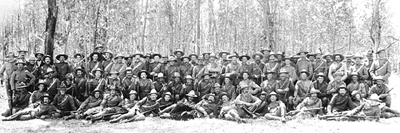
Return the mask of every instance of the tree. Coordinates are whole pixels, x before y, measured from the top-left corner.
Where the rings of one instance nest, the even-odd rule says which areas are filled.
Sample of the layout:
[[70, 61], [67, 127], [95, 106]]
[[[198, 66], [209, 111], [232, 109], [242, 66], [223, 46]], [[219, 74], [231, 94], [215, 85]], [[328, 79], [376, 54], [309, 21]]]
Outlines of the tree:
[[52, 56], [53, 56], [54, 46], [54, 37], [56, 29], [57, 16], [58, 12], [58, 8], [56, 2], [56, 0], [47, 0], [48, 6], [48, 13], [46, 21], [46, 25], [45, 36], [46, 34], [45, 43], [45, 54]]

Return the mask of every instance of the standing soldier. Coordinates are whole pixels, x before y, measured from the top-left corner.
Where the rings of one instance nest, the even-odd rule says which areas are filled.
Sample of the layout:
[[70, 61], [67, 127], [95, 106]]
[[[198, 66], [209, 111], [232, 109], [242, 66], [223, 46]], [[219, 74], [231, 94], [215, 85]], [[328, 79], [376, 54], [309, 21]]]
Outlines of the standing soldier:
[[40, 66], [39, 70], [39, 74], [40, 73], [38, 78], [43, 79], [45, 78], [46, 72], [48, 69], [49, 68], [53, 69], [51, 70], [56, 70], [55, 66], [54, 65], [52, 57], [48, 55], [45, 55], [43, 59], [44, 59], [44, 64]]
[[68, 63], [64, 62], [68, 59], [68, 56], [65, 54], [60, 54], [56, 56], [56, 59], [60, 62], [55, 64], [55, 65], [57, 73], [57, 77], [60, 81], [64, 81], [65, 80], [65, 76], [69, 73], [73, 72], [72, 68], [70, 67]]
[[262, 83], [264, 77], [265, 77], [263, 73], [263, 71], [265, 64], [260, 60], [263, 58], [263, 54], [259, 52], [258, 52], [254, 54], [253, 53], [252, 57], [254, 61], [255, 62], [251, 64], [252, 72], [252, 74], [255, 79], [256, 84], [261, 84], [261, 81]]
[[202, 54], [204, 58], [204, 61], [205, 65], [208, 65], [210, 61], [210, 59], [209, 61], [211, 53], [210, 52], [206, 52]]
[[95, 75], [93, 75], [95, 70], [99, 69], [103, 71], [103, 66], [101, 64], [101, 60], [102, 62], [100, 55], [100, 53], [94, 52], [90, 54], [90, 61], [87, 68], [86, 68], [88, 73], [91, 78], [95, 77]]
[[180, 73], [180, 69], [177, 63], [177, 59], [173, 56], [170, 56], [168, 59], [168, 63], [165, 67], [165, 72], [163, 73], [165, 73], [167, 78], [167, 82], [170, 81], [174, 80], [173, 79], [174, 73]]
[[21, 60], [18, 60], [16, 63], [17, 69], [13, 72], [12, 73], [10, 79], [11, 88], [12, 92], [12, 95], [14, 95], [14, 93], [16, 90], [16, 86], [18, 83], [25, 82], [23, 83], [27, 82], [28, 84], [26, 86], [34, 85], [35, 80], [35, 76], [29, 72], [29, 71], [24, 68], [25, 63], [26, 65], [25, 61]]
[[6, 90], [8, 98], [8, 103], [9, 107], [11, 107], [12, 93], [11, 84], [10, 84], [12, 72], [13, 73], [17, 68], [15, 64], [15, 58], [13, 54], [9, 54], [7, 57], [6, 63], [1, 67], [0, 72], [1, 77], [5, 83]]
[[276, 53], [276, 57], [279, 64], [281, 64], [283, 61], [284, 57], [284, 53], [280, 51], [279, 51], [277, 52]]
[[163, 71], [160, 71], [164, 68], [162, 68], [163, 64], [160, 61], [160, 60], [162, 56], [160, 54], [156, 53], [151, 55], [151, 59], [153, 59], [149, 66], [148, 70], [146, 71], [150, 72], [151, 77], [153, 77], [150, 79], [154, 80], [157, 76], [157, 75]]
[[105, 96], [106, 95], [110, 94], [109, 93], [105, 94], [106, 81], [103, 77], [103, 70], [102, 70], [99, 68], [98, 68], [94, 70], [92, 75], [94, 75], [94, 78], [89, 80], [90, 81], [86, 84], [88, 84], [87, 93], [86, 95], [89, 96], [89, 94], [90, 94], [95, 90], [99, 90], [103, 92]]
[[201, 54], [198, 58], [198, 65], [197, 65], [193, 68], [192, 77], [195, 78], [195, 82], [196, 84], [198, 80], [201, 79], [202, 74], [203, 75], [205, 67], [205, 63], [204, 58]]
[[144, 66], [145, 66], [144, 62], [141, 61], [141, 58], [143, 58], [143, 55], [139, 53], [135, 54], [133, 56], [133, 61], [130, 67], [131, 67], [134, 75], [137, 75], [140, 71], [144, 70]]
[[270, 49], [264, 49], [260, 51], [263, 55], [263, 57], [261, 61], [265, 64], [266, 63], [269, 61], [269, 55], [271, 51]]
[[131, 55], [127, 54], [124, 58], [125, 60], [126, 66], [131, 66], [133, 61], [133, 57]]
[[251, 75], [252, 73], [252, 69], [250, 63], [247, 61], [250, 59], [250, 55], [249, 57], [246, 53], [245, 55], [240, 56], [239, 59], [241, 62], [239, 73], [245, 72], [245, 71], [250, 73]]
[[43, 60], [44, 54], [40, 52], [35, 53], [34, 55], [37, 60], [36, 61], [38, 66], [41, 66], [41, 63], [43, 63]]
[[80, 53], [76, 53], [75, 55], [74, 53], [74, 57], [75, 61], [72, 66], [74, 68], [78, 67], [78, 66], [83, 68], [85, 66], [84, 62], [85, 64], [84, 60], [85, 62], [84, 58], [86, 57], [84, 55]]
[[370, 84], [368, 79], [369, 79], [368, 69], [362, 61], [363, 60], [363, 56], [362, 55], [358, 53], [353, 56], [353, 58], [355, 61], [355, 65], [351, 66], [349, 70], [350, 73], [358, 73], [360, 80], [359, 78], [360, 83], [362, 83], [367, 87], [365, 88], [369, 88], [368, 85]]
[[192, 75], [193, 69], [192, 65], [188, 62], [190, 62], [190, 58], [186, 56], [180, 58], [184, 61], [179, 65], [181, 66], [179, 66], [181, 73], [181, 75], [184, 76], [188, 75]]
[[112, 60], [113, 58], [113, 54], [111, 50], [107, 50], [103, 52], [102, 55], [104, 59], [101, 64], [101, 65], [104, 69], [104, 75], [108, 75], [111, 71], [111, 68], [113, 65], [114, 64]]
[[79, 101], [84, 101], [88, 96], [89, 98], [89, 93], [87, 89], [87, 81], [86, 74], [85, 70], [81, 67], [78, 66], [75, 70], [74, 82], [76, 85], [77, 92], [76, 97]]
[[385, 82], [385, 84], [388, 84], [388, 78], [390, 77], [391, 73], [391, 65], [390, 61], [386, 58], [386, 54], [384, 49], [383, 49], [376, 52], [378, 59], [372, 63], [371, 67], [369, 71], [371, 75], [371, 76], [374, 80], [377, 76], [382, 76]]
[[346, 64], [342, 62], [344, 60], [344, 56], [340, 54], [339, 55], [338, 53], [333, 55], [334, 59], [334, 61], [329, 68], [328, 73], [328, 77], [330, 81], [331, 81], [335, 80], [333, 76], [333, 74], [339, 72], [337, 73], [342, 73], [343, 75], [341, 79], [343, 82], [346, 78], [347, 80], [347, 69]]
[[328, 70], [326, 71], [329, 71], [329, 68], [333, 62], [333, 56], [329, 53], [325, 53], [327, 54], [324, 54], [322, 58], [325, 59], [326, 63], [328, 68], [327, 67]]
[[318, 50], [315, 54], [316, 59], [315, 60], [313, 66], [313, 70], [314, 74], [312, 80], [316, 80], [318, 72], [319, 73], [325, 73], [323, 74], [327, 75], [328, 69], [328, 67], [326, 61], [322, 59], [322, 55], [321, 51]]
[[173, 52], [175, 57], [176, 57], [178, 67], [179, 66], [180, 66], [182, 62], [182, 57], [186, 54], [182, 51], [184, 50], [178, 49], [177, 50]]
[[307, 78], [310, 79], [311, 79], [311, 78], [313, 74], [313, 68], [312, 63], [308, 58], [307, 60], [306, 56], [308, 52], [304, 51], [299, 51], [301, 52], [297, 53], [297, 55], [300, 55], [300, 59], [297, 62], [297, 67], [298, 73], [300, 76], [300, 71], [302, 70], [306, 70], [309, 74]]
[[237, 60], [238, 56], [234, 54], [229, 56], [229, 59], [231, 59], [231, 63], [228, 64], [224, 74], [223, 76], [229, 76], [233, 78], [232, 81], [233, 85], [238, 85], [240, 81], [239, 77], [240, 75], [240, 65]]
[[271, 52], [267, 58], [270, 60], [266, 63], [265, 62], [265, 66], [263, 72], [266, 73], [267, 71], [271, 71], [274, 72], [273, 78], [276, 79], [277, 79], [277, 75], [276, 75], [279, 71], [281, 66], [280, 65], [277, 60], [276, 55], [274, 52]]
[[189, 55], [189, 56], [191, 60], [191, 62], [190, 62], [193, 66], [197, 66], [198, 64], [198, 58], [199, 56], [193, 53]]
[[123, 78], [125, 75], [125, 71], [127, 67], [126, 64], [125, 64], [122, 62], [123, 58], [122, 54], [118, 54], [113, 58], [115, 59], [115, 63], [111, 63], [113, 64], [110, 69], [110, 72], [113, 71], [118, 73], [119, 77], [119, 78]]
[[220, 59], [219, 61], [218, 59], [218, 63], [221, 67], [222, 66], [229, 64], [227, 63], [228, 55], [230, 55], [230, 53], [225, 51], [223, 51], [218, 54]]
[[284, 71], [288, 72], [288, 75], [287, 75], [291, 80], [291, 81], [293, 84], [297, 82], [298, 78], [297, 71], [295, 67], [293, 65], [290, 57], [285, 57], [284, 59], [284, 63], [283, 63], [281, 68], [280, 71]]

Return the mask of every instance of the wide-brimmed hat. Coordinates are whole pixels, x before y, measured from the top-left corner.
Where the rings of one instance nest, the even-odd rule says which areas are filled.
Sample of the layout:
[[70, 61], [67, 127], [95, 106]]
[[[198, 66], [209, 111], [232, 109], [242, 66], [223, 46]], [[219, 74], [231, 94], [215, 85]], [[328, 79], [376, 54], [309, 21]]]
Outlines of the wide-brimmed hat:
[[347, 87], [344, 83], [343, 85], [340, 85], [337, 90], [339, 91], [339, 90], [343, 88], [347, 91], [348, 88]]
[[166, 78], [163, 73], [158, 73], [156, 79], [165, 78]]
[[226, 74], [222, 77], [227, 78], [231, 80], [235, 79], [234, 78], [233, 76], [235, 76], [233, 74]]
[[194, 79], [191, 75], [187, 75], [186, 74], [185, 79], [189, 79], [194, 80]]
[[197, 97], [197, 96], [194, 91], [195, 90], [191, 90], [191, 92], [190, 90], [188, 94], [186, 94], [186, 96], [191, 97]]
[[344, 60], [344, 56], [343, 55], [339, 53], [336, 53], [332, 55], [333, 59], [335, 59], [337, 55], [338, 56], [342, 59], [339, 61], [343, 61]]
[[244, 74], [247, 73], [249, 77], [249, 79], [252, 78], [252, 74], [248, 71], [244, 71], [240, 73], [240, 77], [243, 77]]
[[17, 60], [15, 64], [17, 64], [15, 65], [21, 64], [25, 65], [27, 63], [21, 59], [20, 59], [18, 60]]
[[229, 100], [230, 98], [230, 97], [228, 93], [226, 92], [221, 92], [219, 95], [219, 99], [222, 99], [223, 96], [227, 96]]
[[306, 54], [306, 55], [310, 52], [308, 52], [304, 50], [301, 50], [296, 54], [299, 55], [302, 53]]
[[220, 87], [222, 86], [218, 83], [215, 83], [213, 87], [216, 88], [216, 87]]
[[357, 90], [353, 90], [355, 91], [351, 92], [351, 96], [353, 96], [353, 97], [357, 94], [362, 94]]
[[181, 59], [183, 62], [184, 58], [187, 58], [190, 62], [191, 60], [191, 58], [187, 56], [183, 56]]
[[218, 59], [218, 57], [213, 53], [211, 53], [209, 58], [211, 59], [212, 58]]
[[150, 75], [148, 71], [144, 70], [143, 70], [139, 72], [138, 72], [137, 76], [140, 77], [141, 74], [144, 73], [148, 76], [147, 77], [148, 79]]
[[279, 74], [289, 74], [289, 72], [285, 69], [280, 69]]
[[150, 58], [152, 59], [156, 56], [159, 56], [157, 57], [162, 58], [162, 55], [158, 53], [153, 53], [155, 54], [152, 54]]
[[199, 56], [197, 54], [193, 53], [189, 55], [187, 55], [191, 58], [193, 56], [195, 56], [197, 59]]
[[273, 57], [277, 58], [276, 55], [276, 53], [274, 52], [270, 52], [268, 56], [267, 57], [268, 60], [271, 56], [275, 56]]
[[47, 85], [46, 86], [46, 81], [44, 80], [39, 80], [37, 84], [35, 86], [38, 88], [39, 85], [43, 84], [45, 89], [46, 89]]
[[232, 59], [234, 57], [239, 58], [239, 56], [235, 54], [231, 54], [233, 55], [229, 55], [228, 58], [228, 59]]
[[133, 94], [137, 95], [137, 92], [135, 90], [131, 90], [129, 93], [129, 95]]
[[316, 76], [318, 78], [319, 77], [323, 77], [325, 80], [326, 76], [323, 72], [319, 72]]
[[67, 88], [65, 84], [64, 85], [63, 81], [57, 89], [59, 91], [66, 91]]
[[21, 49], [17, 51], [18, 53], [23, 52], [27, 53], [28, 51], [25, 49]]
[[230, 55], [230, 53], [226, 51], [223, 51], [218, 54], [220, 58], [221, 57], [222, 57], [223, 54]]
[[315, 58], [316, 54], [314, 53], [308, 53], [307, 56], [307, 58], [311, 58], [309, 57], [314, 56]]
[[102, 48], [104, 48], [104, 46], [100, 44], [99, 44], [95, 46], [95, 49]]
[[21, 82], [17, 84], [16, 87], [17, 89], [29, 87], [23, 82]]
[[336, 72], [332, 74], [334, 77], [337, 76], [341, 76], [345, 75], [341, 72]]
[[132, 55], [133, 58], [137, 56], [138, 55], [141, 57], [139, 58], [143, 58], [144, 56], [144, 55], [140, 53], [136, 53]]
[[57, 60], [59, 60], [61, 56], [65, 56], [64, 57], [66, 61], [68, 59], [68, 55], [64, 53], [60, 54], [59, 53], [56, 57]]
[[108, 49], [104, 51], [103, 54], [109, 53], [111, 56], [110, 58], [113, 58], [113, 52], [110, 50]]
[[177, 61], [176, 57], [174, 56], [169, 56], [167, 61], [169, 62], [173, 62]]
[[123, 60], [124, 57], [125, 56], [120, 53], [116, 53], [118, 54], [113, 58], [115, 59], [122, 58]]
[[112, 70], [112, 72], [111, 70], [109, 74], [117, 74], [118, 75], [120, 73], [115, 70]]
[[101, 71], [99, 72], [103, 73], [103, 70], [99, 68], [95, 68], [97, 69], [93, 70], [93, 74], [94, 74], [98, 71]]
[[263, 54], [261, 52], [257, 52], [251, 56], [253, 57], [251, 58], [255, 59], [256, 56], [259, 56], [261, 60], [263, 58]]
[[93, 59], [93, 55], [98, 55], [98, 60], [99, 60], [103, 59], [101, 58], [101, 54], [97, 52], [94, 52], [89, 55], [89, 56], [92, 61]]
[[56, 71], [51, 68], [47, 68], [45, 74], [51, 73]]
[[158, 92], [154, 89], [153, 89], [147, 94], [149, 95], [154, 94], [158, 95]]
[[173, 52], [175, 56], [177, 53], [181, 53], [182, 57], [184, 54], [183, 50], [179, 49], [178, 49]]
[[360, 58], [360, 59], [364, 59], [364, 55], [363, 57], [360, 53], [356, 53], [353, 57], [353, 59]]
[[359, 72], [351, 72], [350, 75], [351, 77], [355, 76], [359, 77], [361, 76], [357, 73]]
[[96, 93], [94, 92], [99, 92], [101, 94], [104, 92], [97, 88], [94, 90], [93, 90], [91, 94], [94, 95]]
[[275, 91], [273, 91], [267, 95], [268, 99], [272, 96], [276, 96], [276, 97], [278, 101], [279, 96], [278, 95]]
[[127, 71], [132, 71], [133, 70], [132, 67], [128, 67], [125, 69], [125, 73]]
[[263, 91], [259, 94], [262, 95], [268, 96], [266, 95], [268, 95], [267, 92]]
[[264, 53], [266, 51], [271, 52], [271, 49], [262, 48], [264, 49], [260, 50], [261, 53]]
[[310, 92], [310, 94], [317, 94], [321, 93], [319, 90], [315, 89], [311, 89]]
[[380, 54], [380, 53], [385, 51], [385, 49], [381, 49], [377, 51], [376, 54]]
[[75, 73], [78, 71], [83, 71], [81, 72], [86, 73], [84, 69], [80, 66], [77, 66], [75, 69]]
[[329, 54], [331, 53], [327, 53], [323, 55], [322, 58], [327, 59], [328, 55], [329, 56], [332, 58], [333, 55]]
[[299, 74], [306, 73], [308, 77], [310, 74], [306, 69], [302, 69], [300, 72], [301, 73]]
[[378, 95], [375, 93], [373, 94], [367, 99], [380, 102], [382, 101], [380, 100]]
[[210, 97], [214, 97], [214, 100], [216, 100], [216, 98], [215, 94], [211, 93], [207, 94], [203, 96], [204, 99], [208, 99]]
[[348, 52], [344, 55], [342, 55], [346, 58], [353, 58], [354, 55], [350, 52]]
[[376, 76], [373, 80], [375, 81], [380, 80], [385, 81], [385, 79], [381, 76]]
[[204, 75], [203, 73], [201, 77], [204, 78], [206, 75], [211, 76], [213, 75], [210, 73], [204, 73]]
[[265, 74], [276, 74], [276, 72], [275, 71], [271, 71], [269, 68], [266, 72], [265, 70]]
[[50, 99], [51, 101], [50, 96], [48, 93], [44, 93], [40, 98], [42, 100], [42, 102], [45, 97], [49, 98], [49, 101]]
[[211, 52], [206, 52], [202, 53], [203, 56], [208, 55], [206, 54], [211, 55]]
[[247, 60], [250, 60], [252, 58], [246, 54], [241, 56], [240, 55], [239, 59], [241, 62], [243, 58], [247, 58]]
[[84, 54], [80, 53], [75, 53], [77, 54], [73, 54], [75, 55], [72, 57], [77, 58], [77, 56], [81, 56], [83, 59], [85, 57]]
[[43, 58], [44, 54], [40, 52], [38, 52], [34, 54], [34, 55], [37, 59], [40, 54]]

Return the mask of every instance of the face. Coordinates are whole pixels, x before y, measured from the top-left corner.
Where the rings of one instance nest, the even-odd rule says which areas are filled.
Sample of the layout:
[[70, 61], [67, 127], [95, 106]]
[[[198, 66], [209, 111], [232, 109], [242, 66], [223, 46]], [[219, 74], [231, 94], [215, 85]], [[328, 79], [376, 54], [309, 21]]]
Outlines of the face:
[[65, 90], [61, 90], [59, 91], [61, 95], [64, 95], [65, 94]]
[[136, 94], [130, 94], [129, 98], [131, 99], [129, 100], [135, 100], [136, 98]]
[[30, 64], [34, 64], [35, 62], [35, 60], [29, 60]]
[[230, 82], [230, 79], [228, 78], [224, 78], [224, 83], [226, 83], [226, 84]]
[[261, 60], [261, 57], [258, 55], [256, 55], [254, 59], [257, 60]]
[[179, 77], [175, 77], [174, 80], [175, 82], [179, 82], [180, 80], [180, 78]]
[[215, 87], [215, 91], [216, 93], [220, 93], [221, 92], [221, 88], [219, 87]]
[[156, 100], [157, 99], [157, 95], [155, 94], [151, 94], [150, 97], [151, 100]]
[[49, 102], [49, 98], [48, 97], [44, 97], [43, 100], [43, 101], [44, 104], [48, 104]]
[[361, 64], [361, 58], [355, 58], [356, 65], [357, 64]]
[[206, 99], [210, 102], [214, 102], [215, 101], [215, 97], [214, 96], [210, 96]]
[[341, 56], [335, 56], [335, 61], [340, 61], [341, 60]]
[[314, 60], [316, 58], [313, 56], [309, 56], [310, 61], [311, 60]]
[[352, 81], [358, 81], [358, 76], [352, 76]]
[[318, 79], [317, 77], [318, 82], [322, 83], [324, 81], [324, 77], [319, 76]]
[[96, 60], [94, 61], [98, 60], [98, 56], [99, 55], [95, 54], [92, 56], [93, 60]]
[[186, 79], [186, 83], [191, 84], [192, 82], [192, 80], [190, 79]]
[[95, 98], [99, 98], [100, 96], [100, 92], [95, 92], [94, 95]]
[[273, 74], [272, 73], [268, 73], [267, 75], [267, 79], [272, 79], [273, 78]]
[[[115, 89], [111, 89], [110, 93], [111, 95], [115, 95], [117, 93]], [[115, 86], [111, 86], [114, 88], [115, 88]]]
[[22, 69], [24, 65], [22, 64], [17, 64], [17, 68]]
[[231, 60], [233, 62], [237, 62], [237, 57], [232, 57]]
[[380, 59], [381, 58], [385, 57], [385, 51], [381, 51], [379, 54]]
[[306, 54], [304, 53], [300, 53], [300, 57], [305, 58], [306, 56]]
[[360, 100], [361, 99], [361, 95], [360, 94], [356, 94], [355, 97], [356, 99]]
[[242, 75], [244, 79], [248, 79], [249, 77], [248, 73], [243, 73], [243, 75]]
[[334, 76], [334, 79], [337, 80], [341, 80], [342, 76], [339, 74], [338, 74]]
[[246, 88], [244, 88], [242, 92], [242, 94], [246, 95], [250, 95], [250, 88], [248, 87]]
[[153, 60], [154, 58], [154, 61], [157, 61], [157, 63], [160, 59], [160, 57], [158, 56], [154, 56]]
[[269, 56], [269, 60], [271, 61], [275, 61], [276, 59], [274, 55], [270, 55], [272, 56]]
[[66, 84], [69, 85], [73, 82], [72, 81], [71, 79], [66, 79]]
[[379, 85], [382, 85], [383, 83], [383, 81], [382, 80], [378, 80], [375, 82]]
[[84, 75], [83, 74], [83, 72], [79, 70], [78, 72], [77, 70], [77, 75], [80, 76]]
[[97, 71], [96, 70], [95, 75], [97, 78], [101, 77], [102, 74], [101, 71]]
[[126, 76], [129, 78], [131, 78], [133, 74], [132, 75], [132, 71], [126, 71]]
[[183, 61], [184, 62], [189, 62], [189, 59], [188, 58], [184, 58]]
[[211, 78], [210, 77], [209, 75], [205, 75], [204, 78], [205, 79], [207, 80]]
[[182, 53], [181, 52], [177, 52], [176, 56], [179, 57], [183, 56], [182, 55]]
[[60, 56], [59, 60], [60, 58], [60, 62], [64, 62], [65, 61], [65, 57], [64, 56]]
[[197, 56], [192, 56], [190, 57], [192, 61], [198, 60], [196, 58], [196, 57]]
[[246, 58], [245, 56], [243, 59], [242, 57], [242, 62], [247, 62], [248, 60], [247, 56]]
[[301, 73], [300, 75], [302, 79], [307, 79], [307, 76], [309, 76], [305, 73]]
[[44, 84], [42, 84], [38, 85], [38, 87], [39, 91], [43, 91], [44, 89]]
[[82, 57], [79, 55], [77, 55], [76, 58], [78, 61], [82, 60]]
[[285, 80], [287, 76], [285, 75], [287, 74], [281, 73], [279, 77], [281, 78], [279, 79]]
[[259, 98], [262, 102], [263, 101], [266, 99], [266, 95], [260, 95]]
[[286, 59], [285, 62], [285, 64], [289, 65], [290, 63], [291, 65], [291, 61], [288, 59]]
[[120, 63], [122, 63], [122, 58], [120, 56], [118, 59], [117, 57], [117, 62]]
[[146, 79], [147, 78], [147, 74], [145, 73], [141, 73], [140, 75], [141, 79]]
[[340, 89], [339, 90], [339, 94], [344, 95], [346, 94], [346, 89], [342, 88]]
[[319, 96], [315, 93], [314, 93], [312, 94], [311, 95], [311, 99], [315, 100], [315, 99], [319, 98], [316, 96]]
[[43, 60], [45, 60], [45, 63], [50, 64], [51, 63], [51, 59], [48, 57], [47, 57]]
[[164, 98], [165, 101], [170, 101], [172, 99], [170, 95], [165, 95]]
[[322, 55], [323, 54], [316, 54], [316, 59], [321, 59]]
[[188, 101], [193, 101], [194, 98], [192, 97], [188, 97]]
[[277, 99], [276, 95], [274, 95], [270, 96], [271, 103], [272, 102], [273, 102], [277, 100]]
[[229, 101], [229, 99], [227, 95], [223, 95], [221, 98], [222, 101], [225, 102]]

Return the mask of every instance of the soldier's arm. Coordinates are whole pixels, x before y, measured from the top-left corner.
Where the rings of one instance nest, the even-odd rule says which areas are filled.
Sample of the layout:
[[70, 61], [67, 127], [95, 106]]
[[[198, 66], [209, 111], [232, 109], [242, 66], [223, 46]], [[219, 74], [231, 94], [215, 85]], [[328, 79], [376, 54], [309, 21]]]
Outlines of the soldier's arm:
[[383, 75], [384, 79], [388, 79], [390, 76], [392, 71], [391, 64], [388, 60], [387, 69], [386, 73], [387, 72], [384, 76]]
[[332, 68], [330, 66], [328, 69], [328, 77], [330, 81], [333, 81], [334, 79], [332, 73]]
[[34, 85], [34, 83], [36, 79], [36, 77], [31, 73], [26, 70], [26, 73], [29, 78], [30, 78], [29, 85]]
[[343, 64], [342, 68], [344, 69], [343, 78], [342, 76], [341, 80], [344, 81], [347, 79], [348, 75], [347, 65], [345, 63], [341, 63]]
[[89, 98], [87, 98], [80, 106], [78, 109], [78, 111], [80, 111], [84, 109], [88, 104], [89, 100]]
[[369, 70], [369, 72], [372, 78], [375, 78], [376, 76], [374, 72], [376, 68], [375, 69], [375, 64], [373, 61]]
[[332, 113], [332, 107], [335, 103], [336, 102], [336, 98], [337, 94], [335, 94], [332, 98], [327, 107], [327, 111], [329, 115], [330, 114]]
[[76, 109], [75, 103], [72, 96], [69, 96], [68, 101], [72, 109], [72, 111], [75, 111]]
[[298, 81], [295, 86], [294, 97], [297, 97], [298, 95], [298, 93], [299, 89], [300, 89], [298, 84], [300, 83]]
[[258, 93], [259, 91], [260, 93], [261, 87], [254, 82], [251, 82], [251, 85], [254, 89], [255, 90], [251, 93], [254, 95]]

